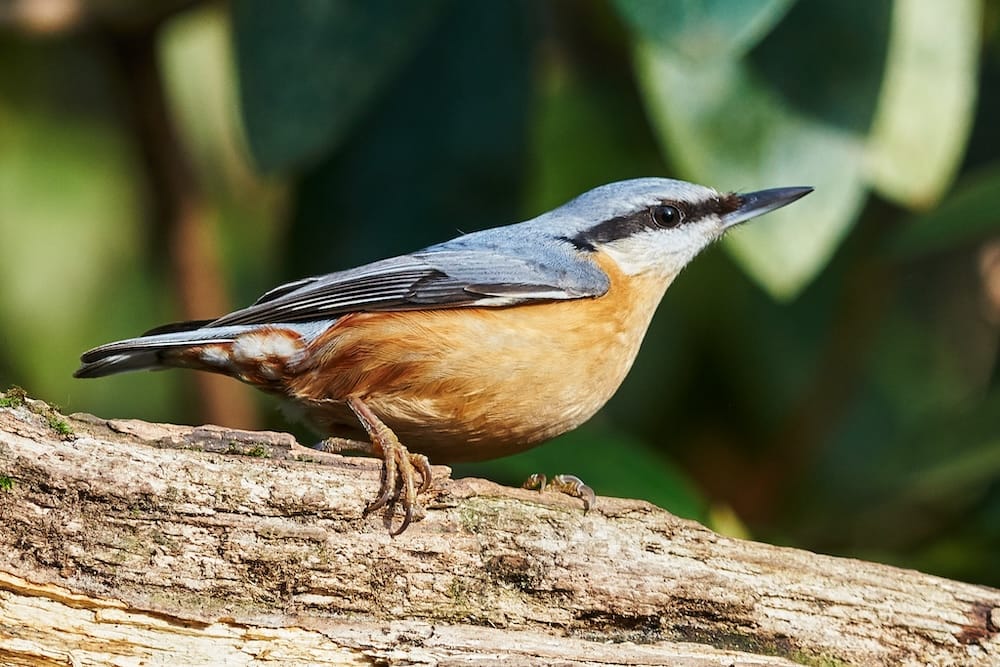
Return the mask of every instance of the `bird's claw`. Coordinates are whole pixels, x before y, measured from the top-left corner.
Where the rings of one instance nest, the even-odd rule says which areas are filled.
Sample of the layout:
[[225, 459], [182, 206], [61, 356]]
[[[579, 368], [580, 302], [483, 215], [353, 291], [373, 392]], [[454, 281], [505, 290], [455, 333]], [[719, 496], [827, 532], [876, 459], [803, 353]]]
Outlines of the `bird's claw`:
[[[401, 534], [413, 521], [413, 509], [418, 495], [428, 490], [432, 482], [432, 475], [429, 461], [425, 455], [410, 453], [394, 434], [370, 409], [361, 399], [353, 398], [348, 400], [348, 404], [355, 413], [368, 433], [372, 441], [372, 452], [381, 455], [383, 462], [379, 495], [363, 510], [363, 517], [398, 501], [405, 513], [401, 524], [394, 530], [390, 528], [390, 535], [395, 536]], [[416, 482], [417, 473], [422, 478], [418, 487]]]
[[[401, 534], [410, 524], [413, 518], [413, 508], [418, 496], [429, 489], [432, 481], [431, 468], [426, 456], [408, 452], [404, 446], [397, 441], [383, 450], [383, 464], [379, 494], [362, 512], [366, 516], [392, 503], [399, 502], [403, 509], [404, 515], [402, 522], [396, 529], [389, 531], [394, 536]], [[420, 482], [417, 487], [415, 477], [419, 474]]]
[[540, 473], [534, 473], [521, 486], [526, 489], [542, 491], [555, 491], [583, 500], [585, 514], [596, 502], [596, 495], [592, 488], [587, 485], [577, 476], [568, 474], [555, 475], [550, 482], [545, 475]]

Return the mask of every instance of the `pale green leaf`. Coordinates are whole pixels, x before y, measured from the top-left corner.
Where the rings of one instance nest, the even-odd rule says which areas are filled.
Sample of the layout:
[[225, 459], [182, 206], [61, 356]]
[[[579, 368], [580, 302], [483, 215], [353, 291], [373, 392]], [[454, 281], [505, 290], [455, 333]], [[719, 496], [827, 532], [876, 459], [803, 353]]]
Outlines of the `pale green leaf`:
[[783, 17], [794, 0], [616, 0], [615, 4], [628, 25], [639, 35], [690, 59], [700, 61], [737, 58], [751, 48]]
[[[99, 328], [94, 322], [107, 322], [122, 307], [111, 298], [136, 259], [134, 250], [140, 230], [139, 202], [128, 176], [136, 170], [122, 136], [110, 125], [79, 116], [73, 118], [38, 105], [20, 109], [0, 103], [0, 239], [0, 310], [4, 315], [0, 335], [10, 354], [5, 358], [13, 374], [38, 395], [64, 403], [67, 398], [65, 391], [82, 350], [81, 331]], [[134, 303], [122, 310], [135, 310]]]
[[972, 125], [977, 81], [977, 64], [982, 7], [979, 0], [954, 0], [950, 2], [928, 2], [924, 0], [896, 0], [884, 83], [871, 134], [870, 145], [870, 176], [876, 189], [888, 198], [913, 207], [928, 207], [939, 199], [952, 181], [962, 158]]
[[798, 292], [821, 270], [854, 220], [865, 194], [861, 142], [852, 134], [799, 114], [782, 103], [740, 63], [712, 63], [695, 66], [646, 41], [636, 50], [641, 85], [654, 127], [682, 177], [721, 189], [749, 191], [758, 188], [809, 185], [817, 190], [804, 199], [748, 225], [730, 236], [726, 245], [750, 275], [775, 296], [789, 298]]
[[135, 147], [120, 116], [107, 114], [112, 87], [100, 67], [108, 55], [87, 41], [59, 44], [9, 41], [0, 45], [0, 62], [17, 64], [0, 70], [0, 318], [0, 387], [16, 381], [33, 395], [57, 403], [68, 411], [83, 410], [109, 416], [135, 416], [159, 419], [177, 418], [177, 385], [172, 374], [159, 379], [149, 374], [133, 374], [98, 382], [72, 379], [81, 353], [88, 347], [139, 332], [167, 316], [166, 291], [158, 282], [157, 262], [142, 252], [153, 243], [144, 223], [143, 174]]
[[249, 160], [240, 123], [232, 45], [231, 22], [222, 7], [209, 4], [182, 14], [165, 25], [159, 42], [160, 62], [169, 106], [185, 144], [210, 186], [217, 187], [225, 184], [213, 182], [224, 178], [231, 183], [242, 185], [253, 178], [249, 168]]

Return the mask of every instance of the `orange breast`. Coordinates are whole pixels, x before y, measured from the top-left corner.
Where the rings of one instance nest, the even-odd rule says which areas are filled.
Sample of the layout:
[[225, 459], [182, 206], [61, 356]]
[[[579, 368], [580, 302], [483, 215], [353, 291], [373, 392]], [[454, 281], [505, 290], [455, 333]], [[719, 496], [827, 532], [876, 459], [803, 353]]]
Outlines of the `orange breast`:
[[514, 453], [567, 431], [587, 420], [613, 395], [631, 367], [653, 313], [670, 280], [659, 277], [626, 277], [608, 263], [599, 262], [612, 279], [612, 288], [603, 297], [500, 308], [473, 308], [355, 314], [345, 317], [309, 346], [304, 363], [288, 380], [288, 393], [305, 407], [309, 419], [334, 436], [364, 438], [363, 433], [342, 401], [349, 396], [359, 396], [390, 426], [408, 448], [440, 462], [489, 459]]

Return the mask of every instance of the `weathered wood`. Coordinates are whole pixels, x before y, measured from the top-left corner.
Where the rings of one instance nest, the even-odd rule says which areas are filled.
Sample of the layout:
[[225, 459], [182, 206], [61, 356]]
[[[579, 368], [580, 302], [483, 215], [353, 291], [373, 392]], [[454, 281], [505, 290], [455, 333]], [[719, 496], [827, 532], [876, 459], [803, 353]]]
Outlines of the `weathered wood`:
[[0, 661], [15, 664], [247, 664], [251, 663], [584, 664], [688, 665], [883, 664], [1000, 665], [1000, 591], [886, 566], [727, 538], [640, 501], [601, 498], [586, 516], [574, 499], [503, 487], [477, 479], [449, 480], [447, 468], [437, 467], [425, 517], [397, 538], [388, 537], [384, 516], [360, 517], [378, 484], [378, 462], [306, 451], [284, 434], [183, 427], [76, 415], [66, 418], [69, 434], [43, 403], [0, 409]]

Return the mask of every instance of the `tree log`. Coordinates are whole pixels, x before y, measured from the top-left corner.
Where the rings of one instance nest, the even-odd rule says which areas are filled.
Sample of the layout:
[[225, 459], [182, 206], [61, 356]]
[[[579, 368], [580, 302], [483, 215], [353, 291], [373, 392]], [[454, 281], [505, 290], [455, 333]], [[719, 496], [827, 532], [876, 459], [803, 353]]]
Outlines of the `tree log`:
[[379, 461], [314, 452], [297, 444], [290, 435], [59, 415], [43, 403], [9, 393], [0, 406], [0, 664], [409, 664], [726, 665], [853, 664], [1000, 665], [1000, 591], [882, 565], [724, 537], [642, 501], [601, 497], [586, 515], [577, 500], [469, 479], [451, 480], [448, 468], [436, 466], [424, 516], [399, 537], [389, 537], [386, 514], [361, 517], [379, 482]]

